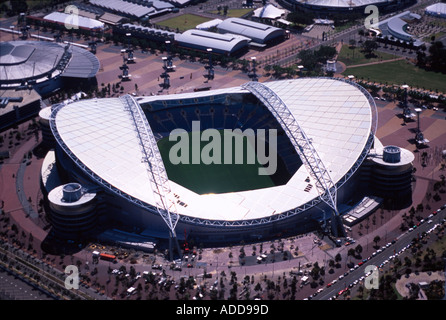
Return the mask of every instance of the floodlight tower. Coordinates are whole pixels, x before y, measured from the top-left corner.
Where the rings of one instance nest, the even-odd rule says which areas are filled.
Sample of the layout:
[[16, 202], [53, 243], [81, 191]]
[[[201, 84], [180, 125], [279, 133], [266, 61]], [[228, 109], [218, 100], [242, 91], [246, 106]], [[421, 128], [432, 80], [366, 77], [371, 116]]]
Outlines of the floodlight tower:
[[304, 68], [304, 66], [302, 65], [298, 65], [299, 74], [300, 78], [302, 76], [302, 72]]
[[14, 37], [14, 30], [15, 26], [14, 25], [10, 25], [10, 27], [9, 27], [11, 31], [12, 35], [12, 40], [14, 41], [15, 40]]
[[163, 65], [164, 72], [160, 75], [164, 80], [162, 85], [163, 89], [168, 89], [170, 86], [170, 77], [168, 73], [168, 68], [167, 64], [168, 58], [166, 57], [162, 57], [163, 63], [164, 61], [164, 67]]
[[92, 40], [94, 41], [91, 41], [88, 43], [90, 48], [90, 51], [94, 54], [96, 54], [97, 45], [96, 40]]
[[126, 59], [127, 61], [127, 63], [134, 63], [135, 57], [134, 59], [133, 49], [131, 48], [130, 41], [131, 33], [126, 33], [127, 39], [127, 49], [126, 47], [125, 51], [128, 55]]
[[411, 117], [411, 112], [409, 107], [408, 106], [407, 96], [408, 97], [407, 91], [409, 87], [408, 85], [404, 85], [403, 84], [402, 89], [404, 89], [404, 95], [402, 105], [403, 103], [403, 114], [404, 124], [406, 121], [406, 119]]
[[209, 58], [209, 62], [207, 66], [204, 68], [208, 70], [207, 74], [205, 74], [205, 78], [206, 78], [209, 80], [213, 80], [214, 78], [214, 71], [212, 59], [212, 48], [207, 48], [207, 50]]
[[167, 51], [167, 58], [165, 64], [165, 68], [167, 68], [167, 71], [175, 71], [175, 66], [173, 65], [171, 53], [171, 42], [170, 40], [166, 40], [165, 42]]
[[423, 133], [421, 132], [420, 125], [420, 114], [422, 111], [422, 109], [420, 108], [416, 108], [415, 111], [417, 114], [417, 128], [415, 136], [415, 140], [417, 145], [422, 145], [428, 142], [426, 138], [425, 140]]
[[258, 77], [256, 73], [256, 57], [251, 57], [252, 68], [251, 73], [249, 76], [250, 77], [252, 81], [258, 81]]
[[129, 81], [131, 76], [129, 73], [129, 68], [127, 64], [126, 65], [126, 60], [124, 56], [123, 58], [123, 64], [120, 68], [122, 71], [121, 79], [124, 81]]

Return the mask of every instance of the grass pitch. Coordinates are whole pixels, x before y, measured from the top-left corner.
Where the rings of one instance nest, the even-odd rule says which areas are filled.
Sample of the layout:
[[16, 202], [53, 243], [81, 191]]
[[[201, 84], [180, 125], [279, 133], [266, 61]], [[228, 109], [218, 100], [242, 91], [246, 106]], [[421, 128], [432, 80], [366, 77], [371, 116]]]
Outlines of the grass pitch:
[[185, 30], [193, 29], [198, 25], [205, 22], [209, 21], [212, 19], [192, 14], [184, 14], [179, 16], [169, 19], [158, 22], [157, 21], [157, 25], [165, 26], [170, 28], [171, 29], [176, 29], [178, 28], [180, 32], [187, 31]]
[[[192, 164], [192, 152], [189, 151], [189, 164], [173, 164], [169, 158], [169, 154], [172, 147], [179, 142], [175, 141], [169, 141], [169, 136], [158, 141], [158, 145], [169, 179], [199, 194], [207, 194], [212, 193], [216, 194], [223, 193], [243, 191], [255, 189], [266, 188], [275, 186], [275, 184], [270, 176], [266, 175], [258, 175], [258, 169], [261, 165], [256, 158], [256, 164], [247, 164], [247, 161], [243, 161], [243, 164], [235, 164], [235, 160], [230, 164], [224, 164], [223, 157], [223, 148], [221, 154], [221, 164], [204, 164], [201, 160], [199, 164]], [[189, 131], [188, 135], [190, 150], [192, 150], [192, 135]], [[246, 147], [253, 148], [247, 141], [246, 136], [244, 140], [245, 147], [244, 151], [246, 155]], [[202, 141], [200, 147], [200, 152], [210, 142]], [[223, 131], [219, 131], [223, 142]], [[232, 155], [236, 146], [233, 145]]]

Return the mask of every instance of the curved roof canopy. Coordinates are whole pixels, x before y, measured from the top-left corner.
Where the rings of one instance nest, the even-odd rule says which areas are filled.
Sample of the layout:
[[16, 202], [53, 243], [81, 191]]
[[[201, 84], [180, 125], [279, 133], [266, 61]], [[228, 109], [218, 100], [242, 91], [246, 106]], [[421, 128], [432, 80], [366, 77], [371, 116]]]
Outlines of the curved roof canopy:
[[45, 81], [52, 77], [61, 76], [81, 78], [87, 78], [94, 77], [99, 69], [99, 62], [95, 55], [82, 48], [71, 46], [65, 46], [61, 44], [43, 41], [12, 41], [8, 42], [0, 42], [0, 85], [13, 86], [27, 81], [34, 80], [37, 82]]
[[[319, 155], [335, 184], [345, 181], [353, 173], [352, 168], [357, 168], [368, 153], [375, 129], [375, 106], [372, 98], [361, 88], [344, 81], [329, 79], [304, 78], [284, 81], [275, 81], [263, 83], [277, 95], [286, 105], [308, 137]], [[134, 123], [129, 117], [121, 99], [117, 98], [82, 100], [62, 107], [52, 114], [55, 124], [52, 128], [56, 138], [77, 162], [82, 164], [82, 169], [93, 173], [102, 180], [134, 198], [152, 205], [156, 204], [156, 196], [151, 192], [152, 188], [146, 173], [145, 164], [141, 162], [142, 155], [139, 141], [134, 129]], [[243, 221], [268, 217], [295, 209], [319, 198], [316, 188], [307, 191], [309, 171], [302, 165], [286, 184], [269, 188], [220, 194], [206, 194], [200, 195], [170, 180], [171, 190], [188, 206], [177, 206], [178, 214], [198, 219], [233, 221]], [[172, 103], [181, 101], [230, 94], [250, 94], [248, 90], [238, 87], [225, 89], [161, 96], [141, 97], [140, 103], [168, 100]]]
[[227, 18], [216, 27], [220, 33], [229, 33], [241, 35], [245, 36], [249, 38], [253, 41], [259, 43], [264, 43], [269, 41], [273, 39], [284, 35], [285, 31], [283, 29], [268, 25], [244, 19], [238, 18]]
[[234, 52], [242, 48], [247, 46], [250, 39], [246, 37], [240, 35], [230, 34], [221, 34], [207, 31], [203, 30], [192, 29], [186, 31], [181, 34], [175, 34], [175, 40], [181, 45], [186, 47], [195, 48], [205, 51], [209, 48], [213, 49], [214, 52], [218, 53], [229, 54]]

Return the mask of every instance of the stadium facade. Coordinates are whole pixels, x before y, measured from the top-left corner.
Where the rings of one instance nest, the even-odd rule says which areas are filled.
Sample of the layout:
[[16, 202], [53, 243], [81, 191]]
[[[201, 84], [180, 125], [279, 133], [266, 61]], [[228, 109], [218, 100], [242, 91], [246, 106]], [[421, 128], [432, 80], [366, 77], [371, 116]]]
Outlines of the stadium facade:
[[0, 90], [15, 90], [34, 89], [42, 96], [48, 95], [66, 85], [66, 81], [83, 79], [84, 80], [95, 79], [95, 77], [100, 65], [98, 59], [90, 52], [82, 48], [52, 42], [42, 41], [8, 41], [0, 43]]
[[96, 77], [100, 64], [95, 55], [82, 48], [46, 41], [20, 41], [5, 41], [0, 43], [0, 130], [4, 129], [24, 121], [39, 113], [41, 105], [41, 100], [59, 89], [95, 84]]
[[[128, 95], [118, 98], [83, 100], [66, 105], [53, 106], [49, 120], [49, 125], [56, 141], [55, 151], [49, 153], [42, 167], [42, 184], [46, 194], [51, 194], [56, 185], [74, 184], [88, 196], [94, 195], [95, 203], [80, 211], [79, 218], [104, 228], [128, 230], [153, 239], [168, 239], [174, 235], [181, 240], [191, 240], [203, 246], [254, 241], [298, 234], [322, 228], [329, 220], [333, 222], [346, 210], [362, 200], [370, 185], [370, 171], [374, 164], [368, 158], [378, 155], [372, 151], [376, 141], [377, 113], [374, 101], [368, 92], [354, 83], [343, 80], [327, 78], [307, 78], [262, 83], [250, 82], [238, 87], [208, 91], [136, 98]], [[169, 178], [157, 143], [178, 128], [190, 131], [192, 121], [200, 121], [201, 129], [277, 129], [277, 153], [281, 168], [277, 183], [271, 187], [230, 192], [198, 194]], [[71, 233], [65, 233], [73, 219], [62, 218], [63, 208], [58, 197], [53, 205], [49, 196], [50, 207], [56, 207], [54, 228], [63, 237], [85, 237], [87, 227], [82, 224], [82, 229], [71, 228]], [[379, 161], [380, 170], [385, 172], [385, 161]], [[98, 208], [96, 214], [91, 213], [91, 208]], [[60, 225], [64, 220], [68, 225]], [[364, 163], [367, 170], [363, 172]]]
[[279, 0], [279, 3], [290, 10], [298, 10], [306, 12], [325, 14], [354, 13], [364, 13], [364, 9], [369, 5], [376, 5], [380, 11], [394, 11], [416, 2], [416, 0]]

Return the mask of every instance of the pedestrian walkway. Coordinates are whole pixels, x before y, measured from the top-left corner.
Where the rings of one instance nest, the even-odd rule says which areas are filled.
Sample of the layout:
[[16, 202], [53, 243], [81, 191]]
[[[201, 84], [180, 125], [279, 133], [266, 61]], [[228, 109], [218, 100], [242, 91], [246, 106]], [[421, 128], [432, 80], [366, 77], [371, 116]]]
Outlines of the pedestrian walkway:
[[[411, 283], [418, 285], [421, 283], [429, 283], [435, 280], [445, 281], [445, 276], [444, 272], [441, 271], [437, 272], [430, 272], [430, 274], [426, 272], [421, 272], [418, 274], [412, 273], [407, 277], [402, 277], [396, 282], [395, 287], [401, 296], [407, 297], [410, 295], [410, 291], [407, 285]], [[419, 300], [427, 300], [426, 295], [423, 293], [419, 295]]]

